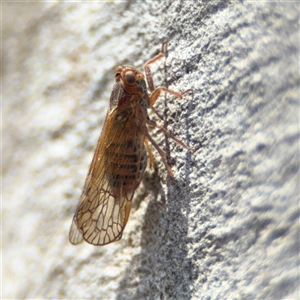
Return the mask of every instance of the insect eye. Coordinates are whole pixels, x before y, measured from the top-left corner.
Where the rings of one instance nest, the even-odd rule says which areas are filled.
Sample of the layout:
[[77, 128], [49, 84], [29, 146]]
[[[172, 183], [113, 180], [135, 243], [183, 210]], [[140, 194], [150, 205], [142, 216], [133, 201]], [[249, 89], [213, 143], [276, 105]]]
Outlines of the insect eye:
[[133, 72], [131, 71], [127, 71], [125, 74], [125, 78], [124, 78], [126, 83], [128, 84], [132, 84], [135, 83], [135, 76]]

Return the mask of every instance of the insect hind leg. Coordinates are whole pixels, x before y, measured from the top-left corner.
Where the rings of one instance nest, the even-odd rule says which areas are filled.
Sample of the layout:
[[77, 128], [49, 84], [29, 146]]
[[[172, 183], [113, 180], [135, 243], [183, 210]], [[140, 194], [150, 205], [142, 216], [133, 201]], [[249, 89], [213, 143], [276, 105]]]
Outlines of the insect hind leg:
[[164, 151], [160, 149], [160, 148], [156, 143], [151, 137], [147, 131], [146, 136], [147, 138], [152, 144], [158, 152], [159, 153], [166, 168], [169, 175], [173, 180], [174, 178], [174, 176], [171, 168], [167, 162], [166, 155]]

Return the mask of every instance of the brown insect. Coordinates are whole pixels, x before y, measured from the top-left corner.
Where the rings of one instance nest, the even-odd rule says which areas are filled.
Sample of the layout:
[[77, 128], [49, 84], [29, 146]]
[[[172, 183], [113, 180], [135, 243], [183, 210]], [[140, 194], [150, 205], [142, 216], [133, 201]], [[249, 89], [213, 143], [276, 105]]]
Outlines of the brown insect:
[[187, 146], [173, 136], [164, 128], [158, 125], [148, 117], [147, 111], [149, 107], [157, 113], [153, 106], [161, 92], [166, 92], [180, 99], [186, 93], [178, 93], [163, 87], [154, 88], [152, 76], [149, 66], [164, 56], [166, 46], [165, 42], [160, 53], [145, 64], [144, 68], [147, 82], [151, 94], [148, 94], [144, 75], [138, 70], [130, 66], [118, 66], [115, 71], [115, 83], [111, 94], [109, 108], [101, 135], [99, 139], [78, 206], [73, 219], [69, 234], [69, 239], [72, 244], [78, 244], [83, 240], [94, 245], [105, 245], [121, 238], [129, 216], [134, 192], [140, 183], [147, 164], [147, 151], [152, 163], [154, 158], [147, 143], [150, 141], [160, 155], [170, 177], [173, 178], [173, 173], [166, 160], [166, 156], [149, 134], [147, 125], [158, 127], [162, 131], [182, 146], [192, 151], [194, 150]]

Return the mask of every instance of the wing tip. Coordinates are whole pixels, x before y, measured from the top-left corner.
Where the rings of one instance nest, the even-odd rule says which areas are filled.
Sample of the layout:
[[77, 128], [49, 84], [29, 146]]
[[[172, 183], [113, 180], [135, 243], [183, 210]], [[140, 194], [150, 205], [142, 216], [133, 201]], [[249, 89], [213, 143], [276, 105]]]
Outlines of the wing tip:
[[82, 233], [79, 229], [77, 225], [77, 223], [75, 219], [73, 219], [69, 233], [69, 240], [71, 244], [76, 245], [82, 242], [83, 241], [83, 237]]

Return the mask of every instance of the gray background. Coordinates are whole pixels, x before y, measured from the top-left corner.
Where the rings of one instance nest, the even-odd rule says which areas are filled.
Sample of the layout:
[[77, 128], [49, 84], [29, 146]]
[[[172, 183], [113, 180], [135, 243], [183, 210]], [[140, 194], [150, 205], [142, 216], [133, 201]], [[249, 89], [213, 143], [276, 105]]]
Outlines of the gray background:
[[[176, 1], [171, 1], [98, 3], [2, 3], [3, 30], [2, 93], [3, 174], [2, 233], [2, 297], [8, 299], [18, 298], [30, 299], [299, 299], [299, 16], [299, 4], [295, 2], [286, 3], [237, 1]], [[154, 65], [155, 83], [177, 91], [194, 90], [181, 100], [168, 95], [161, 97], [156, 106], [165, 118], [165, 125], [177, 137], [196, 149], [193, 155], [154, 130], [153, 136], [168, 152], [176, 180], [171, 182], [157, 153], [157, 170], [147, 170], [144, 181], [136, 192], [133, 210], [121, 241], [102, 247], [94, 247], [85, 243], [75, 247], [68, 243], [68, 231], [104, 119], [113, 82], [113, 69], [120, 64], [130, 64], [141, 69], [146, 61], [157, 54], [164, 39], [169, 41], [167, 57]]]

